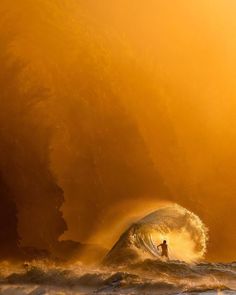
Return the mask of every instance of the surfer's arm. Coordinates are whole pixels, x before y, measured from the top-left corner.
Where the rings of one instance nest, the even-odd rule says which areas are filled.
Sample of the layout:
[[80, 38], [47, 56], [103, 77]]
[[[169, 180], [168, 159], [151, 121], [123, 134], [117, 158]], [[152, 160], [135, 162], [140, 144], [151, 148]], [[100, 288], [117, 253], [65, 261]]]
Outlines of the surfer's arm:
[[157, 246], [157, 250], [161, 245], [163, 244], [160, 244]]

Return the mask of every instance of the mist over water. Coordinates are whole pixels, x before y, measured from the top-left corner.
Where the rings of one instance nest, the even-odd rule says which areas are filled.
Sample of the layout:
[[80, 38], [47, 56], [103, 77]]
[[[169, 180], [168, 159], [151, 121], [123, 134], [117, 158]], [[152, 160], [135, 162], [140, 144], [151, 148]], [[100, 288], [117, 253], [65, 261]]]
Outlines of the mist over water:
[[[137, 1], [134, 5], [124, 1], [117, 3], [105, 0], [94, 4], [90, 1], [17, 0], [13, 2], [2, 0], [0, 7], [0, 100], [1, 104], [0, 121], [0, 180], [1, 210], [0, 226], [1, 256], [6, 257], [18, 254], [19, 247], [34, 247], [52, 252], [60, 239], [94, 243], [109, 249], [122, 232], [120, 222], [130, 222], [128, 215], [134, 214], [141, 206], [145, 212], [148, 202], [173, 201], [197, 214], [209, 228], [210, 236], [207, 258], [214, 260], [234, 260], [236, 242], [235, 234], [235, 130], [235, 91], [234, 80], [235, 56], [235, 5], [228, 1], [181, 1], [177, 4], [168, 5], [161, 1]], [[103, 233], [114, 235], [113, 239], [105, 241]], [[154, 205], [150, 212], [158, 209]], [[117, 225], [117, 233], [112, 231]]]
[[[135, 120], [130, 116], [121, 101], [120, 93], [117, 89], [119, 81], [114, 80], [112, 73], [112, 60], [109, 54], [113, 52], [108, 46], [106, 37], [98, 37], [91, 26], [78, 19], [76, 25], [70, 19], [72, 11], [64, 9], [63, 2], [57, 5], [52, 2], [37, 2], [33, 4], [26, 1], [27, 9], [18, 2], [14, 7], [5, 1], [2, 6], [3, 11], [7, 10], [7, 18], [1, 29], [9, 25], [11, 32], [1, 53], [9, 56], [9, 61], [2, 57], [2, 62], [8, 70], [2, 72], [5, 79], [2, 83], [2, 89], [7, 97], [3, 97], [4, 117], [2, 138], [3, 158], [9, 155], [9, 159], [2, 168], [7, 183], [14, 195], [12, 199], [17, 211], [15, 225], [17, 229], [17, 238], [21, 245], [29, 247], [33, 246], [51, 251], [68, 223], [70, 230], [66, 237], [84, 242], [101, 226], [103, 213], [115, 206], [119, 200], [141, 198], [144, 194], [157, 195], [161, 198], [168, 196], [168, 189], [155, 167]], [[39, 13], [45, 9], [52, 14], [55, 10], [60, 14], [51, 15], [50, 23]], [[36, 37], [37, 31], [46, 30], [44, 34]], [[13, 151], [8, 149], [6, 145], [12, 145]], [[60, 24], [62, 15], [65, 19], [63, 24]], [[4, 124], [8, 126], [9, 130], [4, 130]], [[48, 38], [48, 34], [52, 35], [55, 39]], [[76, 11], [82, 15], [78, 6]], [[22, 20], [20, 14], [26, 15]], [[61, 52], [57, 49], [62, 45]], [[58, 24], [58, 28], [53, 27]]]

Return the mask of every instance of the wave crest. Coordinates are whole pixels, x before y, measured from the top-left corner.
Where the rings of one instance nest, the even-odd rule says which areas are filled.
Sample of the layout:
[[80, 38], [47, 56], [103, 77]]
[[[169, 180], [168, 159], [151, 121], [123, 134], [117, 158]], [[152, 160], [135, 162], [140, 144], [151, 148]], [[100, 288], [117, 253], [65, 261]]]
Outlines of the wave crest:
[[148, 259], [160, 259], [160, 253], [157, 248], [157, 244], [161, 243], [164, 239], [168, 241], [170, 259], [175, 260], [179, 260], [189, 262], [196, 262], [203, 258], [206, 252], [208, 236], [208, 232], [206, 227], [197, 215], [182, 207], [176, 204], [174, 204], [159, 209], [146, 216], [133, 224], [125, 231], [104, 259], [104, 264], [121, 264], [133, 261]]

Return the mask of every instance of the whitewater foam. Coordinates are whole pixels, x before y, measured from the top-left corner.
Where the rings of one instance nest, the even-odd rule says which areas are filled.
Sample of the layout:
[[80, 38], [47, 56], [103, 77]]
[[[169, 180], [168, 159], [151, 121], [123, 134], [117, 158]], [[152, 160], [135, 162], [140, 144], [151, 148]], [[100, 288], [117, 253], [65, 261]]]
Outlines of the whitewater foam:
[[[105, 258], [102, 265], [90, 267], [78, 263], [67, 266], [40, 260], [28, 263], [22, 266], [16, 266], [5, 263], [0, 264], [0, 294], [7, 295], [84, 295], [97, 294], [106, 295], [110, 294], [119, 295], [143, 294], [147, 295], [208, 294], [228, 295], [236, 294], [236, 263], [219, 263], [197, 262], [203, 258], [206, 252], [207, 240], [207, 229], [198, 216], [178, 205], [173, 205], [161, 208], [132, 224], [123, 234]], [[170, 261], [162, 261], [155, 245], [163, 239], [167, 239], [170, 249]], [[176, 259], [181, 253], [181, 261]], [[183, 247], [189, 247], [188, 251]]]
[[106, 295], [111, 294], [144, 294], [149, 295], [158, 294], [218, 294], [219, 291], [222, 294], [235, 294], [236, 268], [235, 264], [210, 263], [190, 264], [182, 262], [165, 262], [158, 260], [147, 260], [131, 265], [128, 267], [118, 268], [107, 268], [87, 269], [84, 267], [73, 265], [66, 267], [60, 266], [46, 267], [31, 265], [28, 269], [20, 268], [14, 273], [2, 276], [0, 286], [0, 294], [7, 295], [39, 295], [58, 294], [62, 295], [87, 294], [102, 294]]

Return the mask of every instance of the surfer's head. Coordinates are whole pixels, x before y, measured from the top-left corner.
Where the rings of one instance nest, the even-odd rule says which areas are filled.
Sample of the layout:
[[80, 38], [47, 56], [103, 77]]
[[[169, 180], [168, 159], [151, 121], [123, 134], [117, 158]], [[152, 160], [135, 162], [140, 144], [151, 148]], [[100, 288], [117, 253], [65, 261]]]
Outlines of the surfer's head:
[[162, 242], [165, 244], [168, 242], [165, 240]]

